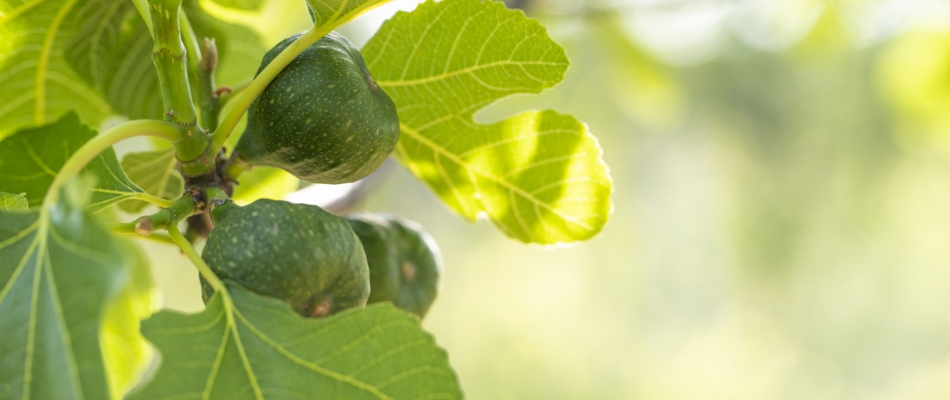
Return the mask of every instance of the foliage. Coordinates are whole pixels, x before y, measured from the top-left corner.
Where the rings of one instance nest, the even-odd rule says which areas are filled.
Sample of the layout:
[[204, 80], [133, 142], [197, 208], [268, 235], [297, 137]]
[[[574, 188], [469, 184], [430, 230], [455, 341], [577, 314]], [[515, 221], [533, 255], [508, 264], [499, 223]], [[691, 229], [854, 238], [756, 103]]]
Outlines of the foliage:
[[[341, 268], [366, 268], [366, 255], [348, 223], [317, 208], [324, 217], [312, 218], [298, 213], [276, 216], [258, 204], [288, 209], [307, 207], [263, 200], [241, 209], [232, 199], [236, 183], [248, 198], [262, 197], [260, 188], [287, 175], [280, 170], [247, 171], [255, 165], [228, 157], [223, 149], [246, 111], [265, 90], [284, 89], [276, 79], [299, 56], [338, 27], [383, 1], [308, 0], [314, 26], [274, 51], [255, 76], [253, 69], [265, 52], [255, 31], [210, 13], [195, 0], [54, 0], [42, 1], [0, 0], [0, 222], [0, 260], [0, 301], [0, 398], [38, 399], [199, 397], [206, 398], [461, 398], [461, 390], [444, 352], [420, 326], [418, 317], [384, 302], [363, 307], [361, 300], [329, 317], [322, 312], [295, 313], [287, 294], [314, 295], [299, 287], [316, 273], [291, 261], [298, 252], [313, 249], [320, 255], [346, 252]], [[506, 235], [527, 243], [554, 244], [588, 239], [601, 230], [610, 211], [611, 182], [597, 142], [577, 119], [551, 111], [527, 112], [487, 126], [473, 122], [474, 112], [507, 95], [539, 92], [560, 82], [569, 64], [562, 50], [538, 23], [498, 3], [469, 0], [431, 1], [387, 21], [362, 51], [368, 66], [358, 71], [372, 89], [391, 97], [398, 113], [400, 137], [393, 155], [466, 220], [487, 214]], [[163, 310], [152, 316], [154, 290], [143, 255], [121, 235], [175, 243], [192, 262], [213, 294], [204, 311], [189, 316]], [[312, 160], [318, 147], [330, 148], [382, 127], [380, 120], [362, 119], [353, 135], [330, 134], [300, 150]], [[136, 136], [151, 136], [164, 143], [153, 150], [128, 154], [120, 164], [112, 145]], [[294, 109], [284, 119], [304, 120], [344, 102], [343, 92], [321, 105]], [[373, 152], [371, 160], [382, 160], [392, 145], [337, 153], [337, 162], [349, 162]], [[272, 265], [247, 279], [227, 273], [251, 266], [252, 253], [259, 250]], [[217, 7], [255, 13], [265, 2], [258, 0], [214, 0]], [[159, 210], [126, 223], [115, 222], [114, 206], [139, 214], [149, 202]], [[155, 345], [161, 362], [154, 374], [143, 374], [154, 354], [145, 339]], [[130, 119], [97, 132], [94, 128], [114, 114]], [[256, 291], [262, 282], [282, 282], [279, 291]], [[402, 306], [423, 316], [435, 291], [423, 305]], [[274, 140], [269, 124], [254, 133]], [[203, 257], [192, 245], [208, 237]], [[433, 254], [427, 241], [414, 236], [415, 244]], [[319, 287], [333, 294], [344, 287]], [[187, 232], [178, 228], [187, 219]]]

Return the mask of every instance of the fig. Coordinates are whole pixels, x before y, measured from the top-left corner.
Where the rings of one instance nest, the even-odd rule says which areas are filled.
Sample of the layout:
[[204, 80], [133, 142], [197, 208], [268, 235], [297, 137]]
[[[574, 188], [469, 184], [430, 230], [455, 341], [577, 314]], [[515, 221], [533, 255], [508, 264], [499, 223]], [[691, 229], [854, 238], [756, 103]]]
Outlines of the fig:
[[363, 245], [370, 271], [371, 292], [367, 304], [385, 301], [391, 302], [398, 307], [424, 318], [438, 294], [439, 280], [442, 272], [441, 257], [438, 247], [429, 234], [425, 232], [419, 224], [394, 215], [382, 214], [358, 213], [346, 217], [348, 221]]
[[[219, 221], [208, 237], [202, 256], [216, 275], [223, 280], [231, 280], [256, 293], [285, 301], [295, 312], [306, 317], [323, 317], [348, 308], [365, 306], [370, 292], [369, 271], [362, 245], [346, 220], [316, 206], [261, 199], [243, 207], [235, 207], [228, 212], [227, 217]], [[210, 300], [213, 290], [202, 278], [204, 301]]]
[[[399, 137], [399, 123], [395, 105], [385, 92], [374, 81], [359, 51], [341, 35], [331, 32], [307, 48], [283, 69], [254, 102], [249, 110], [247, 127], [235, 148], [240, 159], [252, 165], [270, 166], [283, 169], [305, 181], [313, 183], [337, 184], [357, 181], [376, 170], [394, 149]], [[258, 74], [284, 49], [296, 39], [297, 35], [285, 39], [265, 54]]]

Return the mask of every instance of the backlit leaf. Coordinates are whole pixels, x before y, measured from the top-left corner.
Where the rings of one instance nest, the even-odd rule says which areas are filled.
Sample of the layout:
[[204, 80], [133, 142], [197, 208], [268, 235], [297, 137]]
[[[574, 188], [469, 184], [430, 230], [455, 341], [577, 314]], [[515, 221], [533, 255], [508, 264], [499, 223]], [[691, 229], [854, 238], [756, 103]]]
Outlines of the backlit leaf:
[[65, 49], [65, 58], [82, 78], [102, 95], [114, 111], [134, 119], [149, 118], [162, 119], [162, 101], [158, 78], [151, 59], [152, 41], [146, 25], [131, 0], [86, 0], [77, 5], [71, 14], [73, 18], [81, 22]]
[[484, 214], [509, 236], [525, 242], [551, 244], [588, 239], [601, 230], [611, 210], [610, 195], [613, 187], [597, 141], [584, 124], [569, 116], [550, 111], [527, 112], [487, 126], [473, 121], [474, 113], [501, 98], [520, 93], [537, 93], [560, 82], [570, 64], [563, 50], [549, 38], [544, 28], [521, 12], [507, 9], [502, 3], [472, 0], [448, 0], [421, 4], [413, 13], [400, 13], [385, 23], [362, 51], [377, 84], [387, 92], [397, 105], [401, 126], [401, 137], [394, 155], [418, 177], [425, 181], [450, 207], [471, 221]]
[[28, 211], [29, 208], [29, 204], [24, 194], [15, 194], [3, 192], [0, 192], [0, 211]]
[[325, 27], [331, 30], [351, 20], [367, 10], [380, 4], [388, 2], [390, 0], [306, 0], [315, 27]]
[[129, 240], [113, 239], [123, 252], [130, 278], [115, 299], [109, 302], [103, 316], [100, 338], [109, 385], [109, 389], [113, 399], [121, 399], [133, 387], [138, 383], [154, 357], [155, 353], [152, 347], [143, 337], [140, 330], [140, 321], [148, 318], [157, 306], [157, 296], [146, 256]]
[[76, 111], [85, 123], [96, 125], [106, 116], [112, 113], [111, 107], [93, 87], [85, 82], [68, 64], [64, 56], [64, 48], [79, 32], [82, 21], [70, 16], [82, 2], [75, 0], [0, 0], [0, 100], [0, 139], [26, 126], [40, 125], [54, 119], [71, 110]]
[[242, 10], [249, 10], [253, 11], [258, 10], [262, 7], [266, 0], [212, 0], [216, 3], [222, 6]]
[[[121, 165], [131, 181], [146, 192], [155, 196], [167, 199], [175, 199], [182, 195], [184, 188], [184, 181], [177, 167], [177, 161], [174, 155], [174, 149], [152, 151], [127, 154], [122, 160]], [[129, 212], [138, 212], [150, 203], [137, 200], [120, 203], [120, 208]]]

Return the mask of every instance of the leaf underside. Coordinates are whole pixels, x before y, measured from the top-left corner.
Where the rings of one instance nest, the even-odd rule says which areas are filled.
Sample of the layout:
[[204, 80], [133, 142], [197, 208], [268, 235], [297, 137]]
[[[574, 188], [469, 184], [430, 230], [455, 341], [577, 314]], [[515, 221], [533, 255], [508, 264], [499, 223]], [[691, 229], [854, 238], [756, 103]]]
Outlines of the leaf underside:
[[[163, 108], [158, 79], [151, 57], [152, 43], [148, 30], [132, 2], [125, 0], [0, 0], [0, 100], [0, 140], [24, 127], [39, 125], [74, 110], [87, 125], [98, 126], [105, 117], [116, 113], [133, 119], [148, 118], [161, 119]], [[224, 85], [236, 84], [252, 77], [265, 50], [255, 31], [238, 24], [222, 21], [204, 12], [197, 4], [197, 0], [187, 0], [184, 6], [199, 37], [212, 37], [217, 40], [221, 67], [217, 72], [218, 83]], [[240, 6], [259, 6], [259, 0], [230, 0], [223, 3]]]
[[[37, 206], [41, 204], [56, 174], [62, 167], [70, 156], [86, 142], [96, 136], [96, 132], [82, 124], [76, 114], [69, 112], [56, 122], [35, 128], [24, 129], [0, 142], [0, 189], [11, 192], [24, 193], [30, 206]], [[87, 207], [88, 211], [97, 212], [122, 201], [139, 196], [143, 191], [128, 178], [119, 163], [113, 149], [109, 148], [97, 156], [83, 170], [97, 179], [97, 184], [92, 190], [92, 201]]]
[[0, 139], [23, 127], [43, 124], [48, 119], [54, 119], [71, 110], [79, 114], [84, 122], [96, 125], [105, 117], [112, 113], [111, 107], [95, 89], [81, 78], [71, 67], [67, 61], [64, 52], [68, 42], [79, 32], [82, 21], [69, 17], [81, 0], [0, 0], [0, 57], [0, 99], [5, 99], [0, 106]]
[[421, 4], [413, 13], [400, 13], [385, 23], [362, 50], [372, 74], [397, 105], [401, 124], [401, 138], [394, 154], [405, 166], [430, 186], [452, 209], [471, 221], [485, 214], [508, 236], [530, 243], [553, 244], [588, 239], [599, 232], [609, 216], [612, 185], [599, 145], [586, 126], [573, 117], [550, 111], [527, 112], [487, 126], [473, 121], [474, 113], [503, 97], [520, 93], [537, 93], [560, 82], [570, 64], [562, 48], [552, 41], [539, 23], [499, 3], [474, 0], [451, 0]]
[[67, 201], [52, 206], [46, 217], [39, 213], [14, 213], [0, 211], [0, 295], [0, 370], [0, 399], [107, 399], [109, 393], [99, 340], [99, 322], [107, 300], [115, 295], [127, 279], [120, 251], [105, 232], [80, 210], [70, 208]]
[[[178, 198], [183, 193], [184, 181], [180, 173], [177, 169], [177, 161], [173, 148], [147, 152], [132, 153], [128, 154], [122, 159], [121, 166], [131, 181], [146, 192], [155, 196], [168, 199]], [[119, 203], [120, 208], [128, 212], [139, 212], [150, 203], [136, 200]]]
[[202, 313], [190, 315], [162, 311], [143, 323], [143, 331], [148, 339], [157, 346], [162, 355], [163, 363], [153, 380], [143, 391], [132, 395], [130, 399], [158, 399], [181, 398], [226, 399], [455, 399], [462, 398], [454, 372], [448, 367], [446, 355], [421, 328], [416, 318], [389, 305], [379, 305], [349, 310], [325, 319], [306, 319], [293, 312], [287, 304], [251, 293], [229, 282], [228, 287], [235, 305], [233, 319], [229, 317], [220, 294], [216, 294]]
[[15, 194], [3, 192], [0, 192], [0, 211], [28, 211], [29, 205], [27, 198], [24, 194]]

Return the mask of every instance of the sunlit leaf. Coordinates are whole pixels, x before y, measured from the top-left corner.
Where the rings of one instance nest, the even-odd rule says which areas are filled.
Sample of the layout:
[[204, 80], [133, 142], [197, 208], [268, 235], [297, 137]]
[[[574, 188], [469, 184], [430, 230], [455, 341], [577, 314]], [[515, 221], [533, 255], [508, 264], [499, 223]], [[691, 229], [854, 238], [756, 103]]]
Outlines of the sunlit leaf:
[[157, 305], [157, 296], [146, 256], [129, 240], [115, 240], [123, 252], [130, 278], [116, 299], [109, 302], [103, 317], [100, 338], [109, 385], [109, 390], [113, 399], [120, 399], [139, 382], [143, 374], [153, 360], [155, 352], [150, 344], [145, 340], [140, 331], [140, 322], [149, 317]]
[[24, 194], [15, 194], [3, 192], [0, 192], [0, 211], [28, 211], [29, 207], [29, 202]]
[[70, 201], [61, 201], [39, 212], [15, 213], [0, 211], [0, 313], [0, 399], [108, 399], [109, 392], [99, 339], [100, 323], [107, 300], [115, 296], [128, 279], [121, 251], [105, 231], [97, 226], [83, 211], [72, 206]]
[[202, 313], [191, 315], [163, 311], [146, 321], [143, 327], [146, 337], [158, 347], [163, 362], [154, 379], [142, 392], [132, 395], [131, 399], [157, 399], [194, 397], [208, 399], [267, 399], [288, 398], [313, 399], [461, 399], [455, 374], [448, 365], [445, 354], [421, 328], [416, 318], [387, 304], [346, 311], [326, 319], [305, 319], [294, 313], [286, 303], [253, 294], [235, 285], [228, 285], [236, 307], [232, 313], [226, 308], [220, 294], [216, 294]]
[[380, 4], [388, 2], [390, 0], [306, 0], [315, 27], [324, 27], [331, 30], [351, 20], [367, 10]]
[[401, 125], [401, 137], [394, 155], [429, 186], [452, 208], [470, 221], [487, 214], [504, 233], [521, 241], [548, 244], [588, 239], [600, 231], [609, 216], [612, 185], [596, 139], [573, 117], [550, 111], [528, 112], [488, 126], [473, 122], [474, 113], [500, 98], [519, 93], [537, 93], [560, 82], [570, 63], [562, 49], [548, 37], [540, 23], [526, 18], [522, 12], [509, 10], [501, 3], [472, 0], [449, 0], [423, 3], [413, 13], [400, 13], [386, 23], [362, 50], [373, 76], [397, 104]]
[[218, 4], [225, 7], [242, 10], [259, 10], [262, 6], [268, 0], [211, 0]]
[[114, 110], [133, 119], [147, 118], [162, 119], [162, 101], [158, 78], [151, 59], [152, 41], [148, 29], [132, 2], [127, 0], [87, 0], [77, 5], [71, 13], [71, 17], [81, 22], [65, 49], [65, 58], [84, 80], [99, 92]]
[[253, 78], [267, 49], [258, 33], [249, 27], [241, 24], [228, 21], [200, 7], [197, 0], [187, 0], [183, 2], [182, 8], [187, 14], [199, 38], [209, 37], [215, 39], [219, 55], [219, 61], [215, 76], [217, 84], [221, 86], [231, 86], [246, 82]]
[[[166, 199], [177, 199], [184, 191], [184, 181], [177, 167], [177, 160], [173, 149], [167, 149], [147, 152], [131, 153], [122, 158], [121, 166], [131, 181], [148, 193]], [[121, 203], [119, 207], [128, 212], [139, 212], [150, 203], [134, 200]]]
[[278, 168], [260, 167], [256, 167], [252, 170], [244, 173], [238, 178], [239, 183], [234, 189], [233, 199], [237, 202], [247, 204], [259, 199], [269, 199], [280, 200], [298, 189], [300, 180], [291, 174]]
[[0, 78], [0, 135], [1, 139], [25, 126], [39, 125], [57, 118], [71, 109], [79, 114], [84, 122], [95, 125], [112, 112], [108, 103], [68, 65], [64, 56], [64, 49], [79, 32], [82, 21], [70, 16], [82, 2], [71, 0], [0, 0]]
[[[56, 122], [35, 128], [24, 129], [0, 142], [0, 190], [17, 193], [25, 193], [30, 206], [37, 206], [41, 204], [56, 174], [71, 155], [85, 143], [96, 135], [95, 131], [82, 124], [76, 114], [68, 113]], [[87, 206], [89, 210], [95, 212], [127, 199], [139, 198], [143, 191], [126, 176], [118, 162], [114, 150], [110, 148], [93, 159], [83, 170], [94, 176], [98, 182], [92, 193], [92, 202]]]

